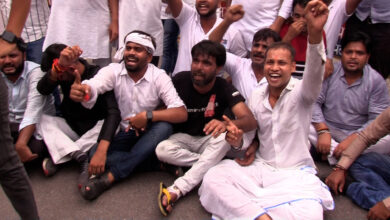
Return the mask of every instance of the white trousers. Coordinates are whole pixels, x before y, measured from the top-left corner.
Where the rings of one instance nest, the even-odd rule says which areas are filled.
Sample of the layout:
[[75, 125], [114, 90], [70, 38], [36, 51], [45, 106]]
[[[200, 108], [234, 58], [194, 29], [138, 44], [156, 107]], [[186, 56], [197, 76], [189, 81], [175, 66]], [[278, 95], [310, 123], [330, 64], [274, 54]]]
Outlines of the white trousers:
[[[376, 152], [381, 154], [390, 155], [390, 135], [387, 135], [379, 140], [376, 144], [372, 145], [363, 152], [364, 153], [372, 152]], [[346, 138], [347, 136], [339, 138], [335, 138], [333, 134], [332, 133], [338, 131], [334, 131], [330, 130], [331, 134], [332, 134], [331, 145], [330, 153], [328, 156], [328, 161], [330, 165], [334, 165], [337, 163], [337, 159], [333, 156], [333, 153], [336, 148], [343, 138]], [[310, 126], [309, 139], [310, 143], [314, 146], [317, 147], [317, 142], [318, 136], [316, 131], [313, 125]], [[337, 135], [340, 136], [344, 136], [342, 135]]]
[[185, 174], [185, 175], [175, 180], [174, 184], [181, 192], [184, 195], [190, 191], [202, 181], [204, 175], [208, 170], [219, 162], [226, 154], [230, 148], [230, 146], [225, 140], [225, 133], [221, 134], [216, 138], [212, 137], [211, 135], [205, 136], [193, 136], [183, 133], [177, 133], [172, 135], [166, 140], [159, 143], [156, 149], [156, 154], [160, 161], [179, 166], [186, 166], [188, 167], [192, 166]]
[[86, 152], [96, 143], [104, 120], [99, 120], [95, 126], [80, 137], [74, 132], [63, 118], [52, 116], [47, 115], [43, 115], [40, 124], [38, 124], [38, 130], [47, 146], [49, 152], [51, 156], [54, 163], [57, 164], [63, 163], [71, 160], [69, 153], [80, 150]]
[[318, 177], [314, 175], [315, 169], [310, 167], [303, 169], [290, 169], [278, 170], [269, 166], [259, 159], [256, 159], [250, 166], [241, 166], [233, 160], [225, 160], [209, 170], [204, 177], [203, 182], [199, 191], [200, 201], [206, 210], [212, 213], [215, 217], [225, 219], [254, 219], [264, 214], [268, 214], [273, 220], [282, 219], [297, 219], [314, 220], [323, 219], [323, 209], [333, 209], [335, 204], [327, 186], [320, 181]]

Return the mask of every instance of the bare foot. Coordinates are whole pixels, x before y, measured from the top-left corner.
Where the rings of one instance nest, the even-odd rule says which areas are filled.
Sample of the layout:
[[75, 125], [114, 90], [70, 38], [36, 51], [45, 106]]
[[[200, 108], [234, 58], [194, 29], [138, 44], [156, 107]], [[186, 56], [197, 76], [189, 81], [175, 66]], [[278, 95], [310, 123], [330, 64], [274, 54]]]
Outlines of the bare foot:
[[31, 161], [37, 158], [39, 156], [36, 154], [31, 152], [30, 148], [26, 145], [20, 145], [16, 144], [15, 147], [15, 149], [17, 152], [21, 161], [23, 163]]
[[164, 195], [162, 199], [162, 205], [167, 208], [165, 209], [170, 213], [173, 209], [173, 203], [177, 200], [177, 196], [176, 193], [170, 192], [169, 192], [171, 197], [170, 204], [168, 204], [168, 201], [166, 196]]

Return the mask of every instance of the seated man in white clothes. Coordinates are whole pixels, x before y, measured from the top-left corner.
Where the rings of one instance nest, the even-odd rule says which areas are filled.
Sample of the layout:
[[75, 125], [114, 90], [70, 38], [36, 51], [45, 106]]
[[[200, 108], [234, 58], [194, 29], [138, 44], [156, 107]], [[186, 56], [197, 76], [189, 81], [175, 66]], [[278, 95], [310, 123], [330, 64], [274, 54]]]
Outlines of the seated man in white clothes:
[[[123, 59], [120, 63], [113, 63], [99, 71], [96, 76], [72, 87], [71, 95], [72, 99], [78, 102], [82, 102], [83, 106], [90, 108], [96, 105], [96, 98], [107, 91], [114, 90], [121, 116], [120, 130], [106, 150], [106, 164], [99, 170], [90, 170], [91, 177], [81, 191], [82, 195], [85, 199], [91, 200], [96, 198], [116, 182], [126, 178], [131, 175], [138, 165], [148, 166], [157, 161], [152, 159], [150, 163], [144, 163], [150, 158], [155, 158], [155, 151], [157, 144], [169, 137], [172, 133], [172, 127], [170, 123], [180, 123], [187, 120], [187, 113], [183, 102], [178, 95], [170, 77], [162, 70], [151, 64], [156, 45], [154, 38], [150, 34], [136, 30], [129, 33], [125, 38], [125, 49], [121, 51]], [[89, 154], [94, 156], [100, 154], [99, 149], [93, 148]], [[90, 101], [84, 98], [86, 94], [90, 95]], [[161, 104], [165, 104], [166, 108], [161, 109]]]
[[[168, 5], [171, 10], [172, 14], [180, 29], [180, 38], [178, 55], [175, 68], [172, 75], [182, 71], [189, 71], [192, 61], [189, 55], [193, 46], [197, 43], [207, 38], [214, 28], [216, 28], [222, 19], [217, 17], [216, 11], [218, 7], [220, 0], [210, 0], [206, 1], [200, 0], [196, 0], [195, 8], [183, 3], [182, 0], [168, 0]], [[222, 43], [225, 46], [226, 50], [239, 56], [245, 57], [247, 54], [244, 43], [243, 37], [240, 32], [239, 32], [232, 27], [224, 36]]]
[[165, 190], [165, 186], [160, 187], [160, 197], [159, 203], [161, 211], [165, 216], [172, 211], [172, 203], [177, 201], [181, 197], [185, 195], [200, 183], [206, 171], [219, 162], [226, 154], [230, 150], [230, 146], [225, 140], [225, 133], [228, 128], [228, 123], [223, 119], [222, 115], [226, 109], [230, 109], [236, 118], [232, 122], [245, 131], [249, 131], [256, 128], [256, 122], [244, 99], [234, 87], [221, 77], [216, 76], [224, 64], [226, 59], [226, 51], [222, 45], [208, 40], [203, 40], [194, 46], [191, 52], [192, 58], [191, 71], [184, 71], [177, 74], [172, 80], [181, 98], [184, 102], [187, 108], [188, 116], [188, 121], [175, 125], [175, 133], [166, 140], [157, 145], [156, 154], [160, 161], [179, 166], [191, 167], [183, 176], [176, 179], [174, 183]]
[[[313, 109], [313, 116], [311, 129], [309, 137], [311, 144], [315, 146], [315, 150], [328, 160], [331, 165], [335, 164], [336, 160], [355, 138], [358, 132], [362, 130], [382, 112], [389, 106], [390, 100], [388, 91], [385, 80], [367, 63], [370, 56], [371, 47], [372, 43], [369, 36], [363, 32], [356, 32], [352, 34], [344, 36], [341, 43], [342, 47], [341, 63], [335, 61], [333, 74], [324, 81], [322, 86], [322, 90]], [[390, 136], [387, 136], [364, 152], [373, 151], [384, 154], [390, 154], [390, 149], [388, 146], [390, 142]]]
[[39, 65], [30, 61], [26, 61], [26, 44], [20, 40], [17, 47], [5, 55], [0, 57], [0, 65], [1, 77], [3, 77], [8, 89], [9, 111], [10, 130], [15, 144], [15, 148], [22, 162], [28, 162], [38, 157], [38, 155], [42, 156], [46, 150], [46, 146], [40, 136], [36, 131], [36, 126], [40, 121], [42, 113], [50, 114], [54, 114], [54, 106], [52, 96], [42, 96], [37, 90], [37, 84], [44, 74], [40, 69]]
[[[272, 44], [266, 52], [264, 71], [269, 85], [254, 91], [249, 101], [249, 106], [258, 122], [258, 136], [261, 143], [254, 162], [248, 166], [241, 166], [233, 160], [225, 160], [208, 171], [205, 176], [199, 192], [201, 204], [215, 216], [225, 219], [323, 219], [323, 209], [333, 209], [334, 203], [328, 188], [315, 175], [315, 165], [309, 152], [309, 144], [307, 140], [310, 126], [312, 106], [320, 92], [326, 58], [322, 38], [322, 30], [327, 18], [328, 12], [326, 5], [322, 2], [316, 0], [310, 2], [305, 9], [305, 16], [308, 22], [309, 43], [308, 47], [307, 66], [302, 82], [290, 76], [295, 69], [294, 50], [289, 44], [280, 42]], [[226, 135], [230, 144], [235, 147], [246, 146], [252, 141], [254, 133], [248, 134], [243, 140], [242, 131], [235, 134], [230, 132]]]

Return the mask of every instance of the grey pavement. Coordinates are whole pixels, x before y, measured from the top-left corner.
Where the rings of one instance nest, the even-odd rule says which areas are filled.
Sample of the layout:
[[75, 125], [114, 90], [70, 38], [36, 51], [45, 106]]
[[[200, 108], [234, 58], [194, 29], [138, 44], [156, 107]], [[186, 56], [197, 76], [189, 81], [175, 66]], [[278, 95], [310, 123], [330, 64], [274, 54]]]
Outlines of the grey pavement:
[[[121, 182], [116, 184], [97, 199], [93, 201], [85, 201], [79, 194], [76, 182], [78, 177], [78, 166], [74, 163], [70, 163], [63, 166], [55, 176], [48, 178], [44, 176], [38, 163], [27, 166], [27, 168], [33, 188], [41, 219], [43, 220], [60, 219], [123, 219], [211, 219], [211, 215], [201, 206], [197, 193], [197, 189], [182, 198], [175, 204], [173, 212], [166, 218], [161, 215], [157, 203], [158, 188], [161, 180], [167, 185], [172, 183], [174, 179], [170, 174], [162, 172], [150, 172], [138, 173]], [[355, 220], [366, 219], [367, 212], [353, 204], [350, 199], [344, 196], [339, 196], [335, 198], [336, 207], [334, 211], [328, 211], [324, 213], [324, 219], [329, 220]], [[11, 220], [19, 218], [2, 190], [0, 192], [0, 219]], [[322, 163], [317, 163], [318, 167], [320, 171], [319, 175], [322, 179], [331, 172], [330, 166]]]

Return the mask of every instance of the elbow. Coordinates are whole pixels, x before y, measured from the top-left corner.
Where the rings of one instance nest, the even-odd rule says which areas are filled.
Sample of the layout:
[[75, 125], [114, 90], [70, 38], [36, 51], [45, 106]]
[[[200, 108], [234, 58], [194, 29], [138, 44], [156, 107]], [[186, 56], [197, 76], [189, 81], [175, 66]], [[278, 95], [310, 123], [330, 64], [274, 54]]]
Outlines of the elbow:
[[177, 115], [176, 116], [178, 121], [176, 122], [179, 123], [187, 121], [188, 117], [188, 114], [186, 108], [183, 106], [179, 108], [177, 112]]

